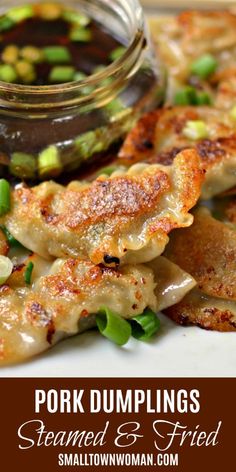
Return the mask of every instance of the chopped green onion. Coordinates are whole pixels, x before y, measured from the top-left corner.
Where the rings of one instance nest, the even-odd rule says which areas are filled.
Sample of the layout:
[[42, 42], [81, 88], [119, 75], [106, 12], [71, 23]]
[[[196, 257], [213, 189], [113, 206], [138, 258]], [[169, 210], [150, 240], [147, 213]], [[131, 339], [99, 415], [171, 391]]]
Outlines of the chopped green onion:
[[10, 233], [6, 227], [1, 225], [0, 227], [2, 231], [5, 235], [8, 243], [11, 248], [18, 247], [22, 247], [21, 243], [15, 239], [13, 235]]
[[46, 61], [51, 64], [62, 63], [69, 63], [71, 60], [71, 56], [70, 52], [67, 47], [61, 46], [49, 46], [44, 48], [43, 47], [43, 51], [45, 58]]
[[196, 98], [197, 102], [196, 104], [199, 105], [212, 105], [212, 101], [211, 97], [207, 92], [203, 91], [199, 91], [197, 94]]
[[14, 7], [9, 10], [6, 15], [9, 18], [15, 23], [19, 23], [33, 17], [34, 16], [33, 7], [30, 5], [24, 5], [22, 6]]
[[16, 82], [18, 77], [14, 67], [12, 65], [8, 64], [4, 64], [0, 65], [0, 80], [4, 82], [12, 83]]
[[91, 41], [92, 37], [92, 32], [88, 29], [83, 28], [79, 27], [75, 27], [77, 28], [72, 28], [70, 32], [69, 37], [71, 41], [86, 42], [84, 43]]
[[236, 105], [234, 106], [233, 107], [230, 111], [230, 117], [234, 120], [236, 121]]
[[107, 149], [109, 145], [106, 134], [106, 130], [103, 128], [99, 128], [95, 131], [89, 131], [77, 137], [75, 141], [75, 145], [79, 154], [81, 158], [86, 159], [92, 155], [96, 153], [101, 152]]
[[109, 114], [110, 115], [115, 115], [120, 112], [124, 110], [125, 107], [124, 106], [121, 100], [122, 99], [116, 98], [106, 105], [105, 108]]
[[0, 17], [0, 32], [9, 30], [10, 29], [14, 26], [15, 23], [9, 18], [5, 15]]
[[7, 45], [9, 46], [5, 47], [2, 53], [2, 59], [4, 63], [10, 64], [14, 64], [16, 63], [19, 56], [19, 53], [20, 51], [18, 47], [14, 45]]
[[73, 81], [75, 76], [75, 68], [71, 66], [56, 66], [52, 68], [49, 75], [49, 81], [52, 83], [64, 83]]
[[185, 126], [183, 130], [183, 135], [188, 138], [193, 140], [197, 140], [204, 139], [208, 137], [208, 131], [206, 123], [204, 121], [198, 120], [193, 121], [189, 120], [190, 121], [187, 121]]
[[73, 10], [65, 10], [62, 15], [63, 19], [69, 22], [83, 27], [87, 26], [90, 22], [91, 21], [89, 17], [86, 15], [79, 12], [77, 12]]
[[29, 84], [35, 81], [36, 79], [36, 72], [33, 64], [29, 63], [30, 62], [23, 60], [19, 60], [15, 65], [15, 67], [16, 71], [21, 79], [24, 83]]
[[10, 205], [11, 201], [10, 194], [10, 185], [8, 181], [4, 179], [0, 179], [0, 216], [2, 216], [9, 212], [10, 210]]
[[103, 175], [104, 174], [108, 176], [112, 175], [114, 171], [115, 172], [118, 168], [118, 166], [116, 165], [112, 165], [110, 166], [104, 167], [97, 172], [97, 176]]
[[112, 310], [107, 307], [101, 307], [96, 316], [96, 322], [99, 330], [101, 334], [116, 344], [121, 346], [127, 343], [131, 335], [131, 327], [129, 323], [125, 320], [118, 314]]
[[132, 330], [132, 336], [139, 340], [144, 341], [146, 341], [150, 339], [160, 328], [160, 322], [156, 315], [152, 310], [148, 309], [146, 309], [143, 314], [137, 316], [131, 319], [130, 322]]
[[187, 86], [177, 91], [174, 98], [174, 104], [177, 105], [183, 106], [190, 105], [196, 105], [197, 103], [197, 93], [195, 88], [190, 86]]
[[56, 176], [60, 174], [62, 170], [62, 165], [58, 148], [54, 145], [51, 145], [43, 151], [40, 154], [38, 158], [38, 167], [39, 175], [42, 177], [46, 175]]
[[120, 59], [123, 56], [127, 49], [126, 47], [121, 46], [113, 50], [109, 56], [109, 58], [112, 62], [113, 61]]
[[7, 281], [11, 274], [13, 269], [13, 264], [11, 260], [7, 257], [2, 255], [0, 255], [0, 285], [3, 285]]
[[217, 60], [215, 59], [213, 55], [209, 54], [204, 54], [204, 55], [200, 57], [195, 61], [192, 63], [191, 68], [191, 72], [202, 79], [206, 79], [216, 71], [218, 64]]
[[26, 268], [24, 277], [25, 281], [25, 283], [29, 285], [31, 284], [31, 280], [32, 274], [34, 268], [34, 264], [31, 262], [30, 261]]
[[39, 63], [44, 60], [44, 55], [42, 50], [34, 46], [30, 46], [30, 45], [22, 48], [20, 52], [21, 57], [27, 61], [35, 64]]
[[86, 79], [87, 77], [87, 76], [84, 72], [78, 71], [77, 71], [74, 76], [74, 80], [78, 81], [82, 81]]
[[12, 154], [9, 169], [11, 174], [24, 179], [25, 178], [34, 178], [37, 168], [37, 163], [35, 158], [33, 155], [19, 152], [16, 152]]
[[37, 15], [41, 18], [45, 20], [51, 21], [52, 20], [56, 20], [61, 17], [61, 16], [63, 9], [62, 5], [55, 3], [50, 2], [48, 3], [44, 3], [36, 6]]

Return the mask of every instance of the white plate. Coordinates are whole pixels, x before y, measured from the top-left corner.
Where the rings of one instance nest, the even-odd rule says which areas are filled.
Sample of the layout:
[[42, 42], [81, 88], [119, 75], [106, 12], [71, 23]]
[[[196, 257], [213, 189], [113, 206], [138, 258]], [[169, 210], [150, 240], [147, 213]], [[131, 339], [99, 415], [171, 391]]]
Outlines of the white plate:
[[0, 376], [5, 377], [236, 377], [236, 350], [235, 346], [236, 338], [235, 333], [221, 333], [205, 331], [196, 327], [186, 328], [177, 326], [165, 317], [161, 315], [162, 323], [162, 329], [159, 335], [150, 343], [143, 343], [132, 339], [126, 347], [118, 348], [94, 331], [77, 336], [60, 344], [32, 361], [16, 366], [0, 369]]

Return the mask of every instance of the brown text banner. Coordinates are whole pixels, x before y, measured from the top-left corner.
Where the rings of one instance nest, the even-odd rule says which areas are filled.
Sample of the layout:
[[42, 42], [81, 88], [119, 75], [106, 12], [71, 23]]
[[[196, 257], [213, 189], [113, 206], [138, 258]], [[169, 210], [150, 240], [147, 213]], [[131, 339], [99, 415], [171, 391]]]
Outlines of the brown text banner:
[[189, 472], [204, 470], [222, 471], [222, 467], [230, 471], [234, 460], [236, 379], [131, 379], [123, 378], [101, 379], [35, 379], [0, 379], [1, 435], [0, 439], [1, 457], [1, 470], [10, 471], [21, 470], [25, 472], [57, 472], [65, 470], [125, 470], [129, 467], [138, 470], [158, 470]]

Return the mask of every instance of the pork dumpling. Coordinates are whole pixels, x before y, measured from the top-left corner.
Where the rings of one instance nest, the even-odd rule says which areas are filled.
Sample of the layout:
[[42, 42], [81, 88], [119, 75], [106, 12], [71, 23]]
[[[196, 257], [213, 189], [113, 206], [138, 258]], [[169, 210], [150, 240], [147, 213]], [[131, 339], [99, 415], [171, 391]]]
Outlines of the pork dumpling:
[[[218, 94], [218, 87], [221, 88], [221, 72], [229, 74], [235, 62], [236, 54], [236, 17], [235, 12], [223, 10], [219, 11], [187, 11], [175, 16], [151, 18], [150, 23], [153, 40], [156, 46], [158, 54], [164, 62], [168, 72], [167, 100], [168, 104], [173, 104], [176, 91], [185, 85], [193, 84], [199, 90], [205, 90], [213, 99], [215, 104], [214, 96]], [[203, 79], [192, 74], [191, 69], [192, 62], [207, 54], [211, 54], [216, 61], [217, 67], [216, 72]], [[226, 100], [216, 99], [216, 104], [223, 105], [223, 108], [232, 107], [226, 93], [222, 95]], [[228, 87], [225, 79], [224, 84]]]
[[48, 349], [61, 339], [78, 333], [95, 326], [95, 315], [101, 306], [105, 305], [119, 313], [123, 317], [129, 318], [143, 312], [146, 307], [157, 308], [156, 298], [154, 291], [156, 286], [152, 270], [144, 266], [126, 266], [119, 270], [94, 265], [90, 262], [83, 261], [76, 259], [57, 260], [48, 271], [47, 275], [42, 276], [33, 282], [32, 286], [21, 286], [9, 284], [1, 287], [0, 294], [0, 363], [7, 363], [17, 362], [35, 355]]
[[189, 211], [196, 203], [199, 198], [203, 176], [197, 153], [191, 149], [180, 153], [169, 167], [158, 165], [139, 164], [115, 173], [110, 177], [101, 176], [91, 183], [81, 182], [64, 187], [52, 182], [46, 182], [36, 187], [15, 189], [12, 193], [11, 211], [4, 219], [4, 223], [13, 236], [26, 247], [45, 258], [56, 257], [77, 257], [89, 260], [96, 264], [102, 263], [109, 266], [122, 264], [146, 262], [152, 260], [163, 252], [168, 240], [168, 235], [172, 229], [192, 225], [193, 218]]
[[[150, 164], [158, 163], [164, 165], [170, 165], [177, 154], [182, 150], [186, 148], [194, 147], [200, 158], [202, 167], [206, 172], [201, 194], [203, 199], [208, 199], [235, 186], [236, 184], [236, 121], [231, 118], [229, 113], [214, 108], [206, 107], [183, 107], [165, 108], [143, 116], [128, 136], [120, 152], [118, 161], [120, 165], [130, 165], [135, 162], [145, 161]], [[189, 122], [200, 121], [204, 123], [206, 129], [206, 133], [205, 137], [194, 140], [185, 132]]]
[[104, 305], [117, 312], [122, 318], [131, 318], [142, 313], [148, 306], [156, 312], [160, 309], [166, 308], [182, 299], [196, 284], [193, 278], [187, 274], [170, 261], [162, 257], [158, 257], [155, 261], [147, 265], [124, 266], [118, 270], [102, 266], [95, 266], [91, 262], [74, 259], [58, 259], [52, 264], [42, 260], [37, 256], [31, 256], [34, 264], [31, 283], [27, 287], [19, 273], [24, 274], [24, 267], [19, 267], [17, 278], [14, 277], [15, 271], [7, 282], [0, 290], [0, 363], [7, 363], [18, 362], [47, 350], [62, 339], [82, 332], [96, 326], [95, 315], [98, 311]]
[[197, 287], [184, 297], [180, 303], [168, 309], [166, 312], [170, 317], [181, 324], [194, 324], [209, 329], [216, 329], [220, 331], [236, 331], [236, 233], [234, 224], [220, 221], [211, 216], [210, 211], [203, 207], [194, 212], [194, 224], [185, 231], [175, 232], [172, 236], [169, 244], [164, 255], [178, 265], [195, 279], [197, 283]]

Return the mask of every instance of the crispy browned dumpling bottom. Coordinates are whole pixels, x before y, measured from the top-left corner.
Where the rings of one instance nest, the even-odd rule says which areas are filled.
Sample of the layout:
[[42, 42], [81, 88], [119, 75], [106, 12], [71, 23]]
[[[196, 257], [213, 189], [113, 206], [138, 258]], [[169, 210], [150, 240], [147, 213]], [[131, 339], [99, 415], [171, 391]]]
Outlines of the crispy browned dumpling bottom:
[[183, 325], [195, 324], [204, 328], [222, 331], [232, 331], [236, 330], [236, 232], [234, 226], [225, 222], [219, 221], [212, 217], [208, 209], [204, 208], [200, 208], [194, 214], [194, 224], [185, 231], [175, 232], [171, 238], [165, 254], [170, 260], [192, 275], [197, 282], [197, 288], [195, 288], [177, 305], [167, 310], [166, 313], [174, 320]]

